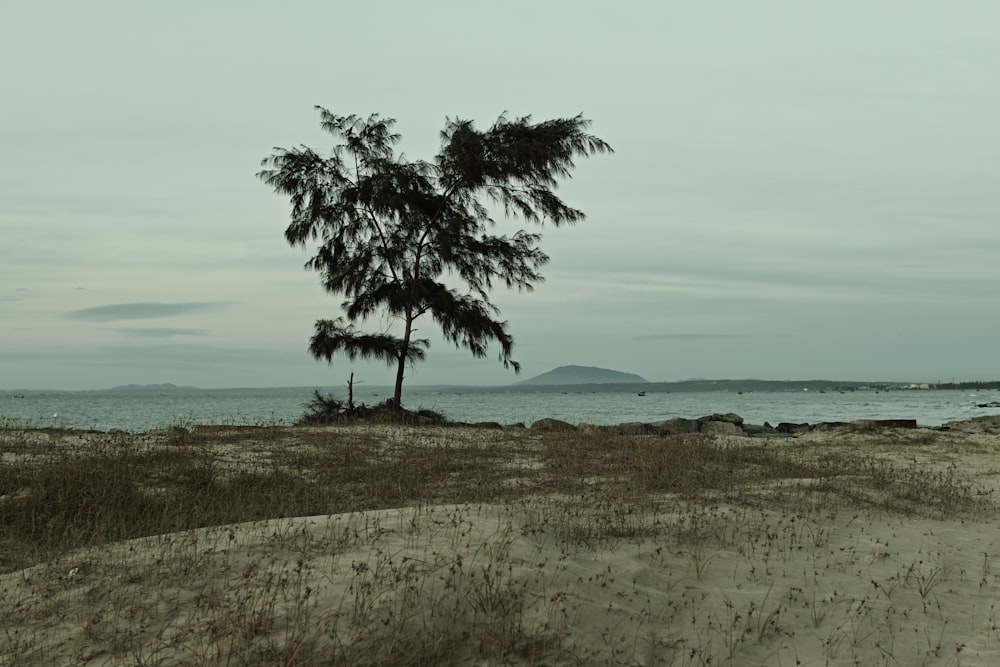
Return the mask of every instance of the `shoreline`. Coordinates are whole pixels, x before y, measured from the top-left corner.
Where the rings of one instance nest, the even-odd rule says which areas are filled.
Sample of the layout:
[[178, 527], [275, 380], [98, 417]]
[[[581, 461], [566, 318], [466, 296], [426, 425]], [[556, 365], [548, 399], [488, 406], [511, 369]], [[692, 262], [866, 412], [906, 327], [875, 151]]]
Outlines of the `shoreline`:
[[197, 429], [206, 430], [230, 428], [245, 428], [276, 429], [351, 426], [393, 426], [408, 427], [433, 426], [458, 429], [464, 428], [508, 431], [561, 432], [602, 433], [618, 435], [652, 435], [665, 436], [698, 434], [713, 435], [746, 436], [752, 438], [793, 437], [803, 433], [847, 429], [858, 431], [885, 429], [923, 429], [937, 431], [992, 429], [1000, 429], [1000, 414], [989, 414], [948, 421], [938, 425], [919, 424], [917, 419], [903, 418], [860, 419], [849, 421], [788, 422], [754, 424], [748, 423], [736, 413], [716, 413], [695, 418], [676, 417], [649, 422], [632, 421], [615, 424], [595, 424], [583, 421], [575, 423], [549, 417], [540, 418], [529, 423], [519, 422], [504, 424], [497, 421], [470, 422], [445, 420], [441, 421], [406, 411], [411, 421], [404, 423], [395, 423], [390, 420], [369, 420], [344, 417], [327, 422], [254, 424], [214, 423], [184, 425], [176, 424], [139, 431], [130, 431], [114, 428], [106, 430], [56, 426], [43, 426], [0, 423], [0, 431], [32, 431], [102, 435], [122, 434], [140, 436], [166, 432], [189, 432]]
[[[639, 422], [650, 423], [676, 418], [697, 419], [705, 415], [735, 413], [753, 424], [848, 422], [863, 419], [916, 419], [920, 426], [938, 426], [948, 422], [1000, 413], [992, 392], [923, 391], [823, 393], [801, 392], [753, 392], [741, 395], [733, 392], [706, 392], [636, 395], [625, 393], [432, 393], [411, 395], [404, 406], [413, 410], [430, 409], [455, 421], [468, 422], [530, 423], [549, 417], [577, 424], [582, 422], [605, 426]], [[194, 396], [124, 395], [100, 396], [65, 395], [16, 399], [10, 398], [0, 401], [0, 426], [62, 427], [109, 431], [115, 429], [138, 433], [158, 428], [219, 424], [258, 425], [289, 425], [303, 418], [310, 395]], [[386, 398], [376, 393], [354, 395], [358, 404], [376, 405]]]

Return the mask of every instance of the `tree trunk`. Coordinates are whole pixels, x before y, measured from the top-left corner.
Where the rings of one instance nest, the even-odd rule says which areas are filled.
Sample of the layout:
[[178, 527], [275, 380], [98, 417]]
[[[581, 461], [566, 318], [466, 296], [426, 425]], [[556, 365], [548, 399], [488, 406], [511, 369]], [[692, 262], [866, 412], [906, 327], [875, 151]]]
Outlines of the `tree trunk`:
[[412, 330], [412, 311], [409, 306], [406, 313], [404, 333], [402, 343], [400, 348], [393, 400], [393, 408], [398, 411], [401, 410], [401, 400], [402, 386]]
[[354, 373], [352, 370], [348, 383], [348, 409], [352, 414], [354, 411], [353, 391], [354, 377]]
[[394, 393], [392, 405], [394, 409], [398, 411], [401, 410], [401, 398], [402, 386], [404, 375], [406, 359], [405, 354], [401, 353], [399, 358], [396, 377]]

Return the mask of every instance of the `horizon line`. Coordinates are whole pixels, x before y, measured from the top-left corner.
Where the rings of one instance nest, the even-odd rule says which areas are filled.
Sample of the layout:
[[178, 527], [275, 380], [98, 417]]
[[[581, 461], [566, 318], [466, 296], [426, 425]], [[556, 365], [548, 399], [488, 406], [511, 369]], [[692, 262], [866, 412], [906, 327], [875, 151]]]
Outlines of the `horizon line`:
[[[540, 387], [592, 386], [599, 385], [666, 385], [696, 383], [726, 383], [749, 382], [794, 384], [799, 383], [841, 383], [855, 385], [899, 386], [922, 385], [937, 386], [979, 384], [1000, 384], [1000, 380], [973, 380], [925, 381], [912, 380], [890, 381], [886, 380], [802, 379], [726, 378], [686, 378], [688, 379], [633, 382], [593, 382], [530, 384], [518, 383], [480, 385], [452, 383], [434, 383], [406, 385], [403, 389], [434, 388], [473, 388], [478, 389], [519, 388], [527, 390]], [[328, 390], [341, 387], [341, 385], [277, 385], [204, 387], [192, 385], [177, 385], [169, 382], [143, 384], [133, 383], [104, 388], [70, 389], [49, 388], [39, 389], [18, 388], [6, 389], [0, 388], [0, 393], [7, 394], [25, 392], [37, 393], [46, 392], [74, 393], [85, 392], [107, 392], [134, 388], [147, 390], [161, 387], [171, 389], [209, 391], [244, 390]], [[368, 384], [365, 389], [394, 389], [393, 384], [381, 385]]]

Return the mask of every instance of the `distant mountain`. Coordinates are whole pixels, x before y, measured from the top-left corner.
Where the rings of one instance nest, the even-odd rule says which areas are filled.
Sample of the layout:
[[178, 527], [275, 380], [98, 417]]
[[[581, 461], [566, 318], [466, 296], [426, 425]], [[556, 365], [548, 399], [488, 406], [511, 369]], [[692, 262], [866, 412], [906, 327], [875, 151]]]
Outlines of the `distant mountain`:
[[600, 368], [574, 365], [568, 365], [559, 367], [550, 371], [518, 383], [518, 385], [561, 385], [584, 384], [637, 383], [648, 383], [647, 379], [635, 374]]

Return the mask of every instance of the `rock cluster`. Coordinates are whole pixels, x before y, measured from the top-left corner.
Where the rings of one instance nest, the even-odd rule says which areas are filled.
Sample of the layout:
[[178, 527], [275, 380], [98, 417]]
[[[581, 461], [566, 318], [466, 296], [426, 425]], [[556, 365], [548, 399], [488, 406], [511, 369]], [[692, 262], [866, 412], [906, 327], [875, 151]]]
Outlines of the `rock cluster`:
[[[917, 429], [918, 425], [916, 419], [893, 419], [859, 420], [851, 422], [832, 422], [802, 423], [782, 422], [774, 426], [766, 422], [760, 425], [745, 423], [741, 416], [731, 413], [720, 414], [716, 413], [695, 419], [679, 417], [653, 422], [628, 422], [615, 425], [573, 424], [559, 419], [547, 418], [537, 420], [530, 425], [530, 431], [537, 432], [551, 432], [555, 431], [593, 433], [607, 433], [619, 435], [654, 435], [663, 436], [697, 434], [767, 438], [795, 437], [800, 434], [812, 431], [829, 431], [840, 428], [849, 427], [858, 431], [878, 431], [884, 429]], [[934, 428], [941, 431], [960, 430], [980, 431], [1000, 434], [1000, 415], [991, 415], [950, 422]], [[472, 424], [454, 422], [450, 425], [505, 430], [529, 430], [528, 426], [521, 422], [503, 425], [497, 422], [484, 422]]]
[[[766, 422], [762, 425], [746, 424], [741, 416], [732, 413], [718, 414], [718, 413], [694, 419], [679, 417], [653, 422], [632, 422], [615, 425], [594, 425], [586, 423], [575, 425], [565, 421], [549, 418], [537, 420], [531, 424], [530, 431], [556, 431], [601, 432], [623, 435], [658, 435], [662, 436], [696, 434], [759, 437], [794, 437], [800, 433], [817, 430], [823, 431], [850, 425], [859, 428], [881, 429], [886, 428], [917, 428], [916, 419], [902, 419], [863, 420], [849, 423], [845, 422], [795, 423], [781, 422], [775, 427]], [[522, 429], [527, 427], [522, 423], [503, 425], [503, 429]]]

